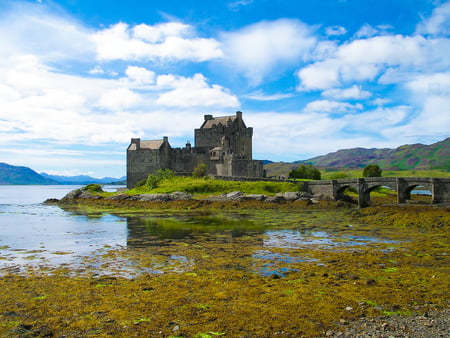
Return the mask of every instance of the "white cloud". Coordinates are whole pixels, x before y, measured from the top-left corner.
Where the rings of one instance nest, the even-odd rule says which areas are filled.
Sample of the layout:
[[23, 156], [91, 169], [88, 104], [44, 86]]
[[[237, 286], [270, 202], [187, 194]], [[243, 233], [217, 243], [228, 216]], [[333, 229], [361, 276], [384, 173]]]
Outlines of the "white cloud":
[[435, 8], [430, 18], [423, 21], [417, 26], [417, 32], [420, 34], [428, 34], [435, 35], [446, 36], [450, 35], [450, 2], [447, 2]]
[[91, 31], [87, 29], [75, 20], [61, 13], [57, 15], [52, 14], [46, 6], [35, 4], [28, 4], [21, 2], [13, 3], [9, 12], [3, 12], [0, 27], [0, 57], [6, 58], [15, 53], [26, 54], [32, 54], [42, 60], [53, 62], [58, 62], [62, 60], [88, 60], [94, 56], [94, 52], [93, 45], [89, 38]]
[[427, 39], [421, 36], [385, 35], [387, 36], [378, 36], [366, 39], [359, 39], [340, 45], [326, 60], [320, 60], [301, 69], [296, 73], [300, 81], [299, 90], [325, 90], [335, 87], [335, 88], [347, 83], [367, 81], [373, 81], [382, 74], [380, 80], [383, 84], [389, 81], [405, 80], [405, 76], [422, 72], [429, 72], [450, 67], [450, 39]]
[[275, 21], [264, 21], [246, 27], [236, 32], [223, 34], [223, 42], [225, 54], [225, 61], [228, 66], [236, 72], [240, 72], [255, 85], [261, 83], [265, 77], [273, 72], [277, 72], [285, 66], [295, 64], [307, 57], [316, 43], [316, 38], [313, 36], [311, 28], [297, 20], [280, 19]]
[[129, 79], [138, 83], [139, 84], [151, 84], [155, 83], [155, 78], [156, 74], [152, 71], [147, 70], [146, 68], [134, 66], [128, 66], [125, 72]]
[[245, 7], [252, 4], [253, 2], [253, 0], [237, 0], [239, 1], [235, 1], [228, 3], [228, 8], [232, 11], [238, 11], [243, 7]]
[[337, 36], [344, 35], [348, 32], [347, 31], [344, 27], [340, 26], [331, 26], [326, 28], [326, 34], [329, 36]]
[[327, 100], [317, 100], [307, 104], [303, 111], [306, 112], [312, 112], [329, 113], [336, 114], [348, 112], [349, 111], [360, 110], [364, 107], [360, 104], [352, 104], [344, 102], [333, 101]]
[[326, 90], [321, 93], [322, 96], [331, 98], [339, 100], [355, 99], [362, 100], [360, 99], [365, 99], [371, 96], [371, 93], [367, 91], [362, 90], [361, 88], [362, 87], [355, 84], [351, 87], [343, 89], [330, 89]]
[[294, 97], [294, 94], [290, 93], [282, 93], [270, 94], [266, 94], [261, 91], [255, 91], [244, 96], [245, 98], [257, 101], [274, 101], [281, 100]]
[[116, 89], [110, 90], [103, 93], [98, 102], [98, 106], [112, 110], [121, 110], [129, 108], [135, 106], [140, 103], [142, 99], [139, 94], [134, 93], [134, 92], [127, 88], [118, 88]]
[[387, 98], [377, 98], [375, 99], [370, 102], [372, 105], [381, 106], [382, 106], [391, 102], [392, 102], [392, 100]]
[[208, 85], [204, 76], [200, 74], [195, 74], [193, 78], [187, 78], [179, 76], [168, 75], [158, 76], [157, 81], [157, 85], [162, 88], [173, 88], [173, 90], [160, 94], [159, 98], [156, 101], [157, 104], [174, 107], [192, 107], [196, 106], [205, 107], [239, 107], [239, 102], [237, 98], [222, 87], [218, 85]]
[[219, 43], [215, 40], [211, 38], [186, 37], [193, 28], [187, 25], [175, 23], [168, 23], [152, 26], [143, 24], [132, 27], [125, 23], [118, 23], [108, 28], [92, 34], [92, 41], [96, 43], [97, 57], [100, 60], [140, 60], [165, 59], [200, 61], [204, 61], [222, 57], [223, 55]]

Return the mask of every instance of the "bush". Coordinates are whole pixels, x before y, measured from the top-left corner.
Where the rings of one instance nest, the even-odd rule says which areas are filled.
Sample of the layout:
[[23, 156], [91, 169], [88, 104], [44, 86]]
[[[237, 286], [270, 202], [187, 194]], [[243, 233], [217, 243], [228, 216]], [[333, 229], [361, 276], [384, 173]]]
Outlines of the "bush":
[[201, 163], [195, 167], [193, 171], [192, 176], [197, 178], [206, 176], [206, 175], [208, 171], [208, 167], [206, 164], [202, 163]]
[[146, 185], [147, 179], [144, 179], [139, 181], [135, 184], [134, 188], [142, 187], [142, 186]]
[[367, 166], [366, 166], [363, 171], [363, 177], [381, 177], [382, 175], [382, 171], [378, 165], [376, 164], [372, 164]]
[[306, 166], [307, 165], [302, 165], [297, 168], [298, 169], [293, 169], [289, 174], [288, 178], [307, 179], [319, 180], [321, 179], [321, 175], [320, 171], [310, 165]]
[[170, 179], [174, 177], [174, 174], [172, 170], [168, 169], [158, 169], [155, 174], [149, 174], [145, 183], [146, 187], [150, 190], [157, 188], [160, 182], [164, 180]]

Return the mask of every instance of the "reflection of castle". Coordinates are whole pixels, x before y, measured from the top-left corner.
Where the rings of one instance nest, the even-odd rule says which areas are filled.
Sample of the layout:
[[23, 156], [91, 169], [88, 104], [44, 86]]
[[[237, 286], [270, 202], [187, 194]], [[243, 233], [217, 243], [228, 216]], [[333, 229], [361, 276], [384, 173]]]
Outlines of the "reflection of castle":
[[191, 147], [190, 142], [187, 143], [185, 148], [172, 148], [166, 136], [162, 140], [146, 141], [133, 138], [127, 150], [127, 185], [129, 189], [139, 181], [146, 178], [150, 174], [155, 172], [159, 169], [170, 169], [178, 173], [191, 173], [196, 166], [204, 162], [208, 167], [208, 174], [216, 176], [241, 177], [263, 177], [263, 161], [252, 160], [252, 142], [253, 128], [247, 128], [242, 118], [242, 112], [236, 112], [236, 116], [217, 117], [215, 118], [211, 115], [205, 115], [203, 124], [199, 129], [195, 129], [195, 147]]

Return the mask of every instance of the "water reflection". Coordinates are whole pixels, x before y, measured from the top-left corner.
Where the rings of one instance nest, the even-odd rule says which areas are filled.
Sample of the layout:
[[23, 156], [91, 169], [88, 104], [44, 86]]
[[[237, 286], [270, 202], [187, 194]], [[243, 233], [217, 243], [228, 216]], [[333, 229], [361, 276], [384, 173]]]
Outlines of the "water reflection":
[[127, 217], [128, 234], [127, 245], [130, 248], [140, 248], [150, 246], [159, 246], [171, 240], [182, 240], [186, 241], [203, 240], [220, 242], [225, 243], [239, 237], [259, 234], [263, 234], [266, 228], [263, 224], [257, 222], [246, 216], [238, 214], [224, 214], [219, 216], [207, 213], [199, 213], [197, 214], [180, 214], [152, 216]]
[[[209, 269], [213, 261], [226, 268], [265, 275], [275, 274], [282, 276], [292, 271], [297, 271], [302, 262], [311, 260], [297, 249], [316, 246], [321, 248], [334, 249], [374, 243], [387, 243], [387, 240], [378, 238], [373, 230], [369, 234], [350, 225], [344, 218], [322, 211], [298, 213], [279, 211], [217, 212], [155, 212], [147, 214], [112, 214], [100, 212], [88, 212], [74, 208], [61, 209], [57, 206], [45, 205], [38, 203], [20, 204], [14, 203], [0, 204], [0, 274], [26, 272], [28, 268], [43, 272], [63, 266], [75, 273], [88, 273], [102, 275], [129, 276], [150, 273], [183, 272], [189, 271], [202, 264], [202, 268]], [[63, 192], [55, 188], [48, 191], [52, 194]]]

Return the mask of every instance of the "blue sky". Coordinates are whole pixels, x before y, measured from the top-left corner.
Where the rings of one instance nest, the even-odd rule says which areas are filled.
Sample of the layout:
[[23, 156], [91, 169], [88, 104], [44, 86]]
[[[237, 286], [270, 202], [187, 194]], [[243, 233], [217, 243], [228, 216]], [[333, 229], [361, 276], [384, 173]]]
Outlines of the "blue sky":
[[109, 176], [118, 177], [125, 175], [125, 150], [131, 138], [158, 139], [168, 135], [172, 147], [181, 147], [189, 140], [193, 142], [193, 130], [201, 125], [205, 113], [217, 116], [232, 115], [240, 109], [247, 125], [254, 127], [253, 158], [277, 161], [295, 161], [350, 147], [381, 148], [416, 143], [428, 144], [450, 137], [450, 2], [431, 0], [251, 0], [207, 1], [192, 0], [116, 1], [91, 0], [37, 1], [0, 0], [0, 162], [28, 166], [40, 172], [69, 175], [88, 174], [97, 177]]

